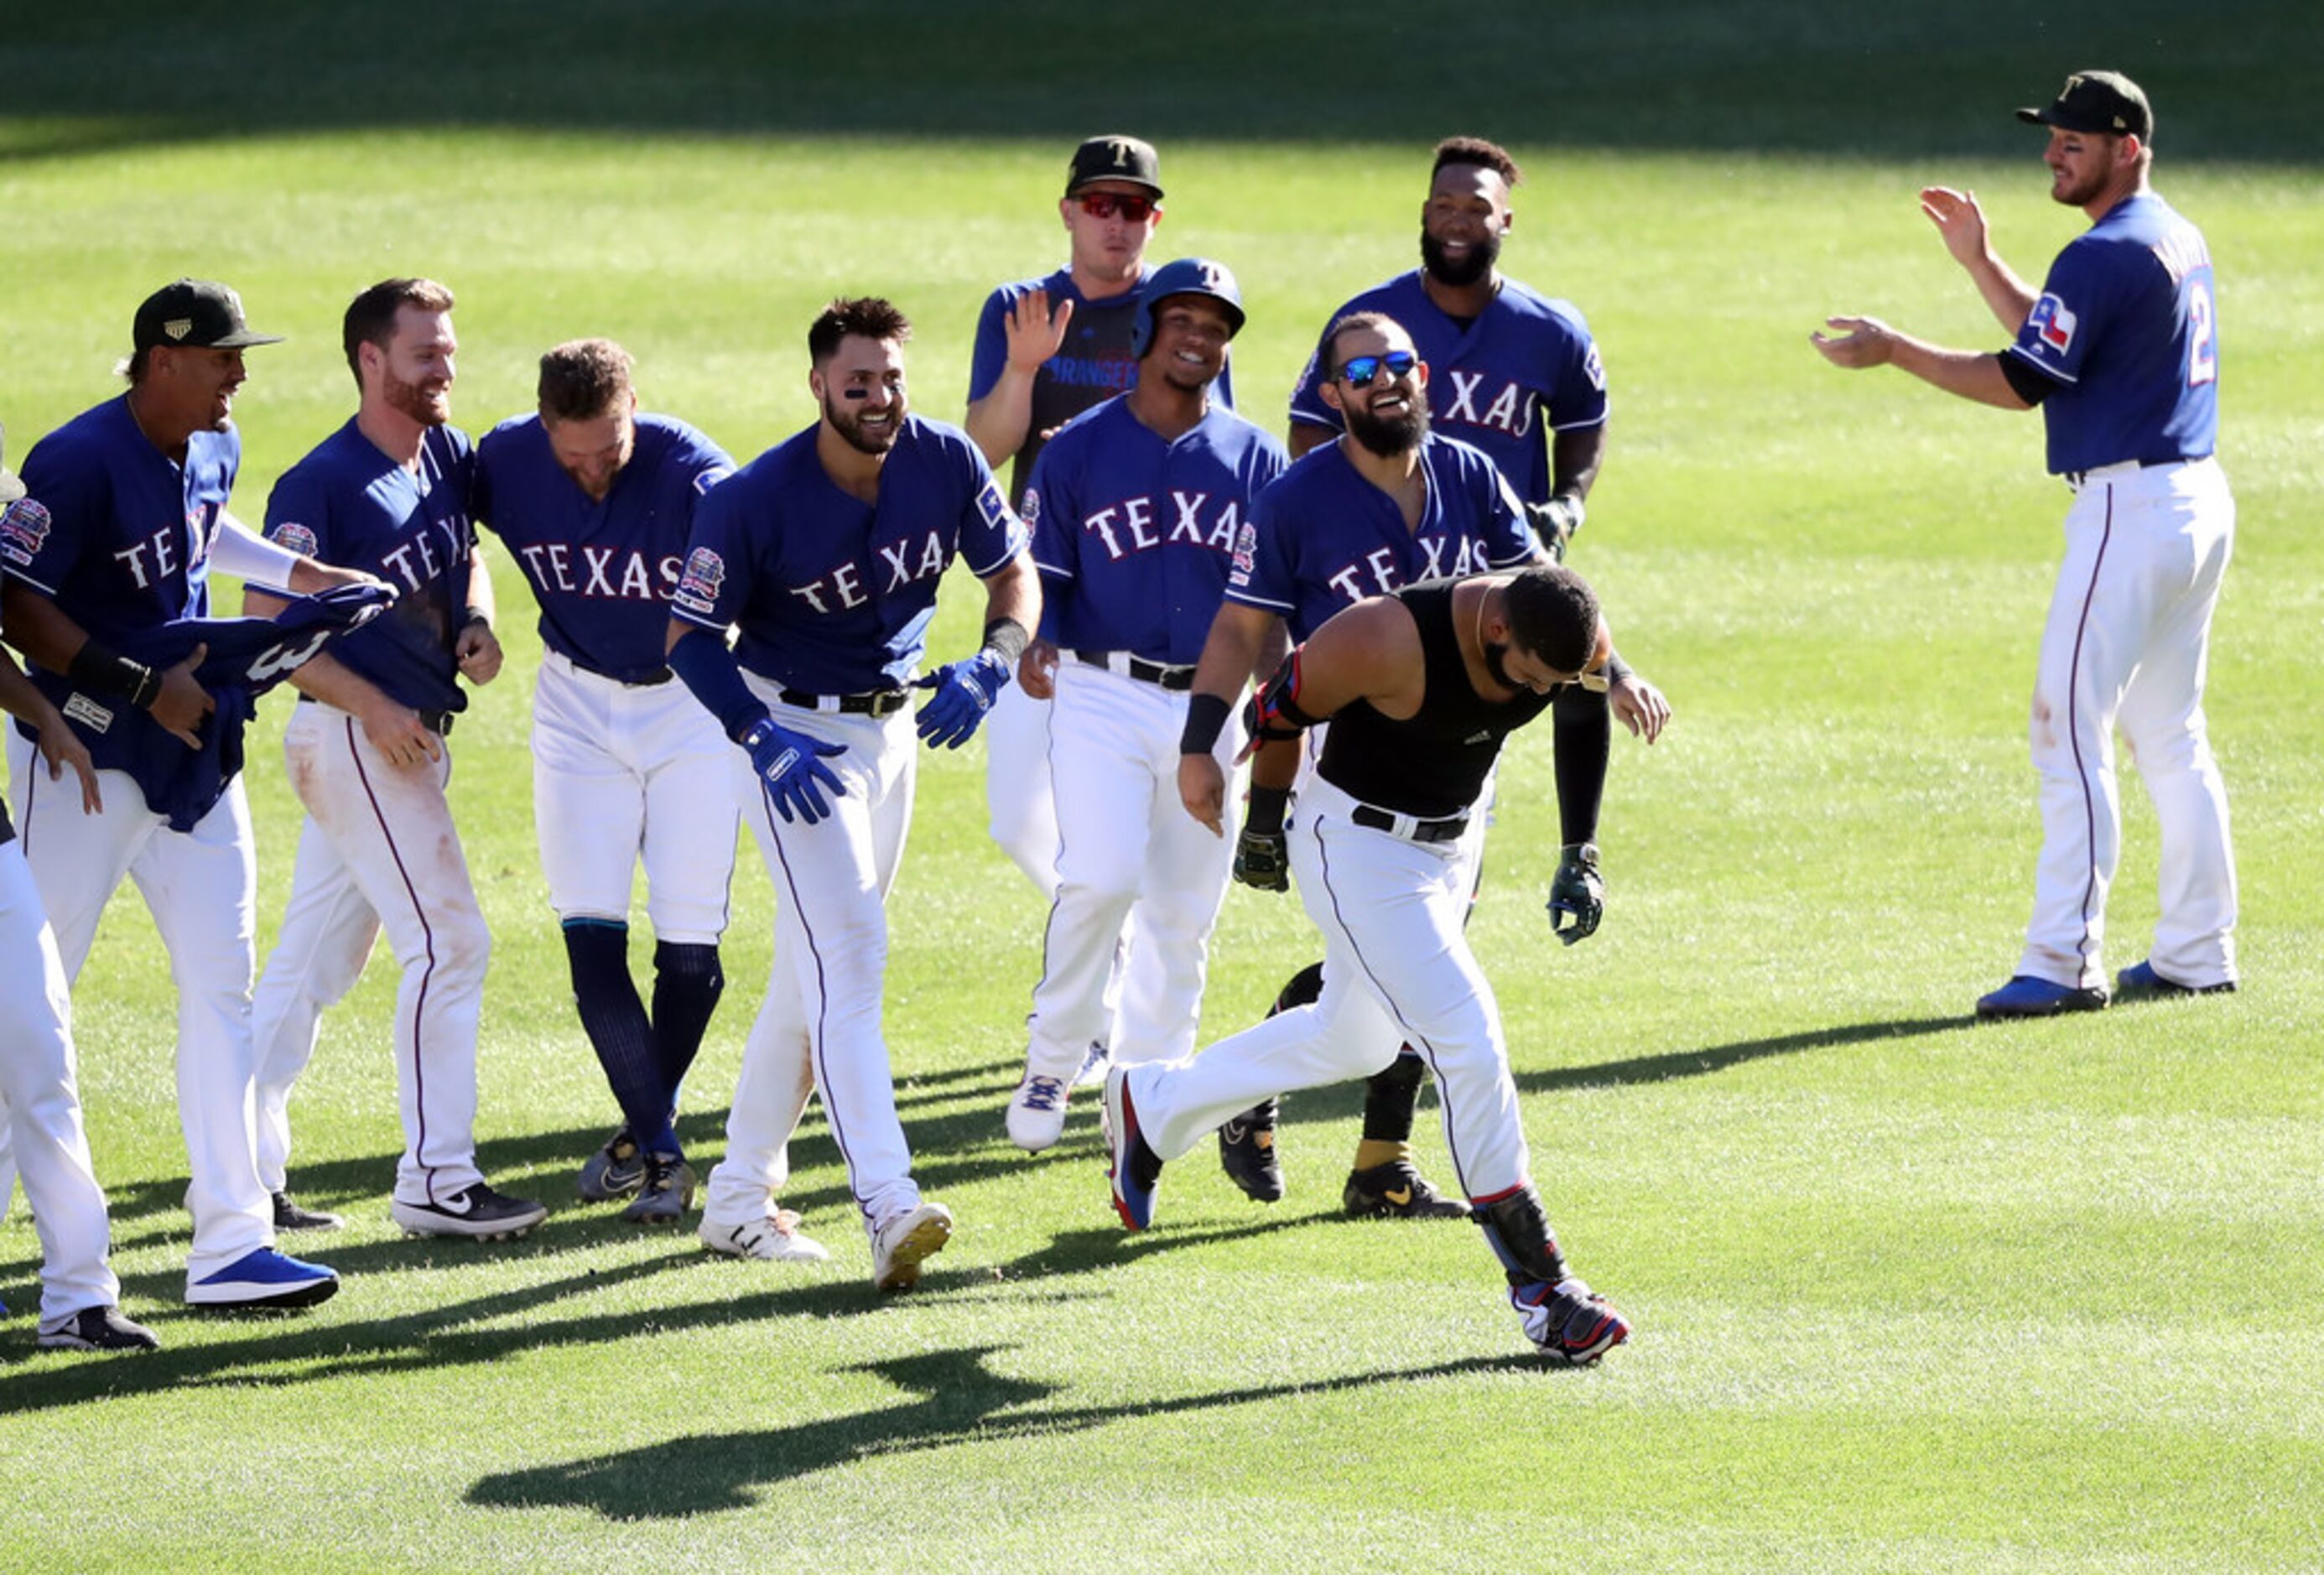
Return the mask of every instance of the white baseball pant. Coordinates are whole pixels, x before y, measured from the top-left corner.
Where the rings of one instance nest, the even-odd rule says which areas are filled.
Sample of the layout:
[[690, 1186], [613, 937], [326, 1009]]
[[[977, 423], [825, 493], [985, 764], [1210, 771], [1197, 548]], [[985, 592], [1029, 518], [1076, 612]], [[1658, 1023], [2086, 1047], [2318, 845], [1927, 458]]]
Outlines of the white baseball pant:
[[321, 1013], [353, 988], [383, 927], [401, 971], [393, 1036], [405, 1149], [399, 1162], [393, 1195], [409, 1203], [431, 1203], [483, 1180], [475, 1157], [477, 1035], [490, 944], [446, 795], [452, 756], [409, 769], [393, 766], [371, 744], [355, 716], [326, 704], [301, 703], [285, 729], [284, 748], [293, 786], [307, 811], [283, 923], [257, 991], [254, 1018], [258, 1053], [259, 1161], [268, 1189], [283, 1190], [291, 1141], [287, 1110], [290, 1092], [313, 1055]]
[[2085, 479], [2065, 520], [2066, 548], [2043, 638], [2029, 730], [2044, 829], [2034, 910], [2018, 972], [2073, 987], [2102, 986], [2107, 978], [2100, 958], [2106, 899], [2118, 863], [2121, 829], [2113, 738], [2117, 723], [2156, 810], [2161, 839], [2160, 912], [2150, 961], [2163, 978], [2198, 987], [2236, 978], [2233, 941], [2237, 899], [2226, 788], [2208, 739], [2202, 704], [2210, 622], [2233, 544], [2235, 504], [2220, 467], [2209, 460], [2170, 465], [2115, 467]]
[[100, 771], [103, 811], [84, 815], [76, 781], [50, 782], [31, 742], [10, 726], [8, 751], [21, 846], [51, 925], [68, 981], [77, 979], [90, 952], [106, 904], [124, 876], [136, 883], [169, 954], [178, 997], [176, 1089], [190, 1174], [186, 1199], [194, 1233], [187, 1261], [189, 1285], [274, 1242], [271, 1202], [258, 1175], [253, 1129], [250, 990], [254, 964], [254, 842], [243, 784], [239, 777], [190, 832], [177, 833], [148, 807], [134, 779], [124, 772]]

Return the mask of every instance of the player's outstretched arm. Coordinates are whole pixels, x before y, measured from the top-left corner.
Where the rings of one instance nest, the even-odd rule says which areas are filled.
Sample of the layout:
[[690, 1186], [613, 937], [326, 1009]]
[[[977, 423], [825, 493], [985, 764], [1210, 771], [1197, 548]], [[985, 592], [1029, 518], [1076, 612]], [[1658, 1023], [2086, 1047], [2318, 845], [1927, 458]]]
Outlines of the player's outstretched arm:
[[1948, 392], [1997, 408], [2022, 411], [2032, 408], [2010, 383], [1996, 354], [1941, 347], [1897, 331], [1876, 318], [1838, 316], [1826, 319], [1828, 327], [1840, 331], [1831, 336], [1812, 330], [1810, 342], [1831, 364], [1851, 370], [1890, 364]]
[[1061, 347], [1074, 309], [1072, 301], [1060, 302], [1053, 314], [1046, 289], [1035, 289], [1019, 297], [1001, 319], [1006, 346], [1004, 364], [992, 387], [968, 405], [963, 427], [994, 468], [1002, 465], [1023, 447], [1030, 430], [1033, 391], [1038, 371]]
[[984, 579], [988, 593], [983, 644], [973, 656], [947, 665], [918, 681], [918, 686], [935, 689], [935, 695], [921, 708], [915, 723], [918, 735], [932, 747], [958, 748], [971, 737], [1021, 661], [1040, 615], [1040, 580], [1028, 554], [1021, 551]]
[[1269, 642], [1281, 640], [1282, 620], [1265, 609], [1225, 601], [1215, 614], [1193, 682], [1178, 770], [1181, 801], [1191, 816], [1222, 838], [1225, 773], [1212, 751]]
[[1986, 221], [1973, 192], [1932, 186], [1920, 191], [1921, 208], [1936, 227], [1950, 254], [1964, 268], [2006, 332], [2014, 336], [2019, 332], [2036, 301], [2036, 294], [1991, 248]]
[[[414, 709], [397, 703], [367, 679], [344, 666], [327, 650], [301, 664], [285, 681], [302, 694], [355, 716], [364, 728], [366, 738], [393, 766], [407, 768], [442, 759], [440, 740], [426, 727]], [[247, 617], [273, 618], [287, 603], [285, 599], [254, 585], [244, 585], [244, 612]]]

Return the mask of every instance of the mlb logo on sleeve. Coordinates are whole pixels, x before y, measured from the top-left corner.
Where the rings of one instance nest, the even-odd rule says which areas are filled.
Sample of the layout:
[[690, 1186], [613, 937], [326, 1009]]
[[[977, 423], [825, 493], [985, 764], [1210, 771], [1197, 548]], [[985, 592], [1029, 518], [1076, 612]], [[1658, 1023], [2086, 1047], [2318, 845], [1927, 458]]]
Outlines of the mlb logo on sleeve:
[[2029, 324], [2038, 347], [2062, 355], [2070, 350], [2078, 322], [2076, 316], [2057, 295], [2045, 293], [2037, 301], [2029, 318]]

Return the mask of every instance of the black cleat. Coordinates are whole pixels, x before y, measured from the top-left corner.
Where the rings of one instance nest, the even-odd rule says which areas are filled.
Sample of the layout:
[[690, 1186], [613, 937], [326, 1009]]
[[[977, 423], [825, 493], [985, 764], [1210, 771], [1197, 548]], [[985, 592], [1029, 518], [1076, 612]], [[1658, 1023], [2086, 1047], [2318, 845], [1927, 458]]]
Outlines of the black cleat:
[[1226, 1174], [1248, 1198], [1268, 1204], [1283, 1199], [1286, 1192], [1285, 1180], [1275, 1142], [1278, 1101], [1270, 1099], [1223, 1123], [1218, 1131], [1220, 1162]]
[[590, 1202], [610, 1202], [639, 1190], [645, 1181], [646, 1156], [626, 1126], [616, 1132], [585, 1162], [576, 1177], [576, 1189], [579, 1196]]
[[1343, 1211], [1355, 1218], [1466, 1219], [1471, 1211], [1467, 1205], [1442, 1196], [1409, 1162], [1397, 1159], [1365, 1170], [1351, 1172], [1342, 1191]]
[[462, 1236], [483, 1239], [521, 1238], [546, 1219], [548, 1209], [539, 1202], [500, 1193], [483, 1182], [433, 1202], [411, 1202], [400, 1199], [392, 1199], [391, 1214], [409, 1236]]
[[124, 1317], [114, 1305], [87, 1307], [53, 1322], [44, 1322], [38, 1331], [37, 1342], [42, 1349], [94, 1351], [143, 1350], [159, 1349], [160, 1341], [149, 1330]]
[[273, 1226], [278, 1230], [337, 1230], [345, 1226], [344, 1217], [336, 1213], [305, 1208], [293, 1201], [286, 1192], [280, 1191], [271, 1193]]

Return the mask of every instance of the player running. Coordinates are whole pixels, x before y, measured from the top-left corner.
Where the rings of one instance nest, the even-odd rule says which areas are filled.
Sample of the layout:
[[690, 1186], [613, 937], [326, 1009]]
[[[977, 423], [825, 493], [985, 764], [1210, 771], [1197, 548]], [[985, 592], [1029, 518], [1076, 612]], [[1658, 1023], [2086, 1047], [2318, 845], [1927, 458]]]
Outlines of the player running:
[[[1280, 444], [1210, 397], [1244, 313], [1232, 273], [1209, 260], [1183, 259], [1157, 269], [1142, 288], [1132, 343], [1139, 355], [1136, 386], [1068, 425], [1044, 450], [1024, 504], [1044, 585], [1042, 632], [1019, 668], [1027, 693], [1055, 701], [1049, 753], [1056, 793], [1058, 885], [1045, 934], [1044, 972], [1034, 991], [1026, 1073], [1007, 1110], [1008, 1131], [1019, 1147], [1038, 1153], [1061, 1137], [1068, 1093], [1091, 1044], [1105, 1044], [1120, 1064], [1180, 1058], [1193, 1050], [1211, 935], [1228, 880], [1231, 840], [1209, 835], [1181, 811], [1176, 788], [1177, 757], [1195, 665], [1226, 583], [1232, 552], [1256, 494], [1287, 465]], [[1118, 1009], [1105, 997], [1117, 954], [1127, 952], [1121, 972], [1133, 986]], [[1215, 748], [1230, 760], [1240, 739], [1223, 736]]]
[[1510, 1299], [1529, 1338], [1553, 1360], [1584, 1366], [1628, 1337], [1630, 1323], [1570, 1273], [1529, 1176], [1529, 1157], [1495, 997], [1464, 935], [1472, 879], [1461, 848], [1506, 736], [1546, 710], [1558, 688], [1606, 667], [1611, 643], [1591, 589], [1569, 569], [1547, 565], [1408, 587], [1338, 612], [1305, 641], [1246, 709], [1259, 748], [1254, 782], [1281, 790], [1299, 769], [1299, 733], [1328, 719], [1332, 723], [1302, 794], [1288, 850], [1304, 904], [1327, 942], [1321, 995], [1177, 1063], [1111, 1070], [1104, 1088], [1114, 1206], [1132, 1231], [1151, 1224], [1160, 1169], [1256, 1098], [1378, 1071], [1411, 1044], [1438, 1081], [1446, 1140], [1460, 1184], [1507, 1274]]
[[[579, 1016], [622, 1111], [624, 1124], [582, 1168], [576, 1190], [594, 1202], [636, 1193], [623, 1217], [638, 1223], [677, 1223], [690, 1205], [696, 1183], [673, 1126], [676, 1099], [724, 987], [717, 942], [724, 929], [736, 836], [729, 748], [714, 720], [673, 677], [664, 653], [669, 601], [681, 572], [697, 501], [733, 466], [723, 450], [694, 428], [671, 417], [637, 413], [630, 355], [608, 339], [583, 339], [554, 347], [540, 357], [537, 413], [503, 422], [479, 444], [475, 513], [509, 548], [538, 599], [543, 654], [533, 700], [534, 815], [542, 870], [560, 926]], [[632, 977], [627, 958], [631, 884], [641, 858], [646, 871], [655, 975], [650, 1015]]]
[[[809, 328], [810, 386], [822, 419], [738, 471], [703, 499], [668, 631], [669, 661], [740, 749], [736, 782], [778, 897], [773, 962], [766, 999], [746, 1042], [722, 1162], [711, 1175], [699, 1234], [714, 1251], [758, 1258], [824, 1257], [774, 1200], [788, 1176], [788, 1144], [811, 1090], [819, 1091], [871, 1247], [876, 1288], [907, 1290], [951, 1234], [950, 1211], [920, 1196], [898, 1113], [881, 1018], [888, 939], [884, 903], [908, 833], [918, 735], [932, 746], [957, 747], [971, 736], [1010, 677], [1039, 616], [1039, 587], [1019, 523], [978, 449], [960, 428], [909, 414], [903, 356], [910, 325], [889, 301], [869, 298], [835, 300]], [[957, 557], [986, 585], [984, 641], [979, 651], [913, 683], [943, 573]], [[914, 719], [908, 705], [911, 686], [936, 691]]]

